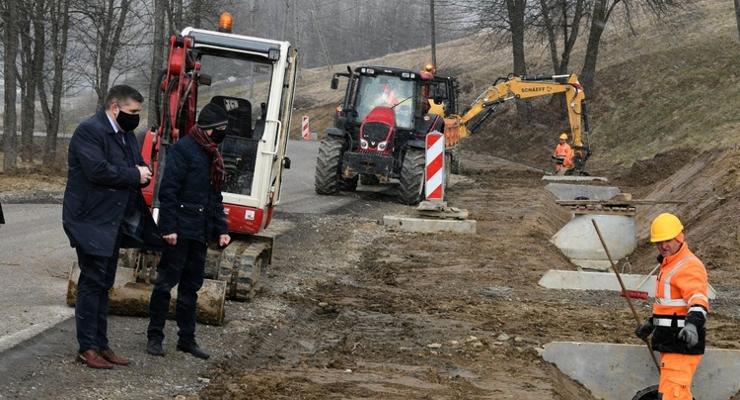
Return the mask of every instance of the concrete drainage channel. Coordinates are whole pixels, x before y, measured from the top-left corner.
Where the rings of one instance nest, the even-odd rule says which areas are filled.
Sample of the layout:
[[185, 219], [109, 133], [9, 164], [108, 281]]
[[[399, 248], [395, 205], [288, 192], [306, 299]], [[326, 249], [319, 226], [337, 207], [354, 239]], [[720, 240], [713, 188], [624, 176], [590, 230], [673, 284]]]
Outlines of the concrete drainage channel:
[[[540, 281], [541, 286], [552, 289], [622, 291], [615, 276], [610, 270], [610, 262], [593, 228], [591, 220], [597, 220], [613, 259], [619, 260], [631, 254], [636, 248], [635, 204], [641, 204], [615, 187], [583, 184], [594, 182], [607, 182], [606, 178], [594, 177], [559, 177], [547, 176], [542, 179], [549, 182], [545, 188], [554, 195], [557, 203], [572, 210], [574, 218], [550, 239], [580, 270], [576, 271], [549, 270]], [[556, 366], [559, 371], [588, 390], [594, 398], [605, 400], [657, 400], [658, 373], [644, 346], [604, 343], [552, 342], [541, 353], [542, 358]], [[712, 348], [708, 348], [695, 376], [693, 390], [695, 398], [699, 400], [724, 400], [740, 394], [740, 351]], [[646, 292], [651, 298], [654, 294], [655, 276], [622, 275], [627, 289]], [[713, 299], [718, 295], [711, 287], [709, 297]]]

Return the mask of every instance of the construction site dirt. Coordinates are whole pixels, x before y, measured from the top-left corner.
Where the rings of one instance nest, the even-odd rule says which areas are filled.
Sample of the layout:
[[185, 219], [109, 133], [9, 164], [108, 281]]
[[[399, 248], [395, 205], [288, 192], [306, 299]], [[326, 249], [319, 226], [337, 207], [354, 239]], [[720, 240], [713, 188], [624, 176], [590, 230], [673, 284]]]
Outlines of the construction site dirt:
[[[462, 176], [456, 176], [447, 196], [451, 204], [464, 204], [479, 225], [476, 235], [387, 233], [379, 222], [386, 213], [412, 213], [384, 193], [358, 192], [354, 204], [329, 215], [280, 214], [281, 224], [289, 227], [277, 242], [276, 256], [256, 299], [249, 303], [228, 302], [225, 327], [199, 326], [199, 342], [216, 355], [208, 364], [174, 351], [175, 323], [168, 324], [165, 359], [144, 354], [146, 318], [114, 317], [110, 329], [118, 350], [134, 359], [134, 366], [96, 373], [72, 361], [74, 321], [68, 321], [4, 354], [0, 398], [75, 398], [284, 399], [367, 398], [402, 399], [593, 399], [589, 392], [539, 357], [544, 344], [560, 340], [639, 344], [632, 332], [635, 324], [623, 299], [615, 292], [546, 290], [536, 283], [547, 270], [575, 268], [548, 240], [571, 217], [567, 209], [557, 206], [541, 181], [541, 173], [502, 159], [467, 153]], [[708, 345], [737, 350], [738, 296], [723, 296], [713, 303]], [[720, 293], [737, 293], [737, 273], [720, 261], [720, 266], [709, 270], [710, 278], [721, 277]], [[651, 249], [644, 246], [631, 261], [635, 273], [646, 273], [653, 265]], [[712, 246], [700, 246], [707, 260], [723, 260], [732, 255], [715, 253]], [[648, 302], [637, 302], [642, 317], [649, 315]]]

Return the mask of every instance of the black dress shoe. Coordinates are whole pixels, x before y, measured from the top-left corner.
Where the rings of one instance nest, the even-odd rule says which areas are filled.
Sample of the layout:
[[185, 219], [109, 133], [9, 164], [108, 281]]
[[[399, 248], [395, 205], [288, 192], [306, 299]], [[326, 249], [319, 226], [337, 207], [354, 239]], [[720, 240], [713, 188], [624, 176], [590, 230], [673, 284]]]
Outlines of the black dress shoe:
[[210, 358], [210, 354], [209, 354], [204, 351], [196, 344], [192, 344], [188, 345], [180, 344], [178, 342], [176, 349], [183, 352], [188, 353], [198, 358], [206, 360]]
[[162, 341], [154, 339], [149, 339], [147, 345], [146, 350], [150, 355], [159, 356], [164, 356], [165, 354], [163, 350], [162, 343]]

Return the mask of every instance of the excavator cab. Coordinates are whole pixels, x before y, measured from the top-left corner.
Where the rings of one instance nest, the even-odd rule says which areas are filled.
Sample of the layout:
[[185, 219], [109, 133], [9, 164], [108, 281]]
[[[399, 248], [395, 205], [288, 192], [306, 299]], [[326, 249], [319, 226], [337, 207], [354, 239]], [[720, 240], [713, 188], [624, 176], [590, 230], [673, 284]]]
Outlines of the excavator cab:
[[[170, 37], [167, 67], [162, 75], [156, 103], [160, 125], [145, 135], [142, 147], [142, 157], [153, 169], [152, 183], [142, 190], [156, 222], [159, 208], [158, 194], [169, 148], [190, 131], [195, 124], [199, 110], [209, 103], [218, 104], [226, 110], [229, 117], [226, 137], [219, 146], [224, 162], [227, 176], [222, 191], [228, 228], [233, 240], [226, 248], [208, 249], [204, 284], [199, 294], [196, 316], [200, 322], [218, 324], [223, 323], [225, 299], [249, 300], [256, 291], [261, 272], [272, 260], [273, 238], [262, 233], [270, 224], [275, 206], [279, 203], [283, 169], [289, 164], [286, 151], [297, 69], [297, 51], [290, 43], [235, 34], [220, 28], [219, 31], [185, 28], [181, 34]], [[135, 315], [146, 314], [159, 257], [156, 253], [132, 249], [121, 250], [118, 272], [111, 295], [110, 309], [112, 313]], [[74, 265], [70, 275], [67, 303], [74, 305], [79, 270]], [[171, 302], [177, 302], [174, 292]]]

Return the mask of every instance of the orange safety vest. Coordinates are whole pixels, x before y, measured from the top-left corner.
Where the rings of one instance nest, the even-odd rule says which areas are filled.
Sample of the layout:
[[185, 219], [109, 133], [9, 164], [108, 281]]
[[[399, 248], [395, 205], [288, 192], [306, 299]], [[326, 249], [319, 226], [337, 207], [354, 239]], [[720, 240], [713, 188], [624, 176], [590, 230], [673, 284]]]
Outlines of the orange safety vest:
[[687, 354], [704, 354], [705, 327], [699, 327], [700, 344], [690, 349], [686, 348], [684, 343], [676, 337], [678, 332], [685, 326], [685, 316], [692, 311], [698, 311], [704, 313], [709, 312], [708, 285], [707, 273], [703, 264], [688, 248], [685, 241], [676, 254], [663, 258], [656, 283], [655, 300], [652, 307], [653, 323], [657, 328], [653, 336], [653, 344], [656, 351]]
[[561, 145], [559, 142], [555, 149], [554, 154], [557, 157], [562, 157], [564, 160], [562, 166], [565, 168], [571, 168], [573, 165], [572, 161], [574, 153], [571, 147], [568, 143], [562, 143]]

